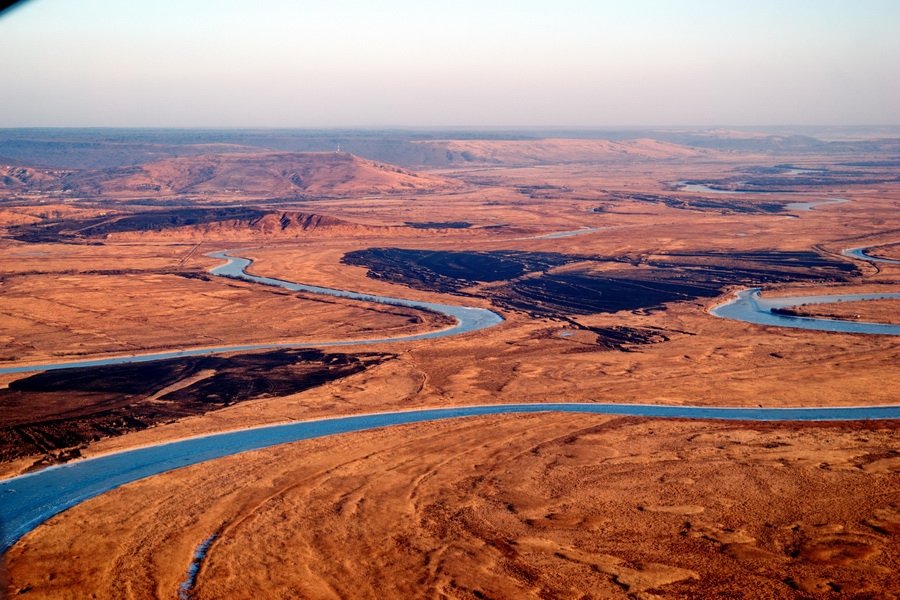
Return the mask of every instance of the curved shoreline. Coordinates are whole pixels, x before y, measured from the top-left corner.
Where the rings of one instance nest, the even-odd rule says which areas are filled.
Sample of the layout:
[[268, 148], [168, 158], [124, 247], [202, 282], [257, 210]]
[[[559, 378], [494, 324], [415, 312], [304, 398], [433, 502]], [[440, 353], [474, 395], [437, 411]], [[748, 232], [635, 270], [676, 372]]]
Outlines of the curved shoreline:
[[[485, 329], [501, 323], [504, 319], [498, 314], [488, 309], [417, 301], [302, 284], [266, 277], [251, 275], [245, 271], [253, 263], [250, 259], [231, 255], [229, 249], [206, 254], [211, 257], [226, 260], [225, 264], [214, 267], [209, 271], [212, 275], [298, 291], [430, 311], [454, 318], [458, 324], [450, 327], [423, 333], [384, 338], [372, 338], [357, 340], [282, 342], [207, 347], [51, 363], [37, 363], [0, 367], [0, 375], [9, 374], [146, 362], [169, 359], [237, 352], [285, 348], [334, 347], [435, 339]], [[766, 312], [759, 309], [759, 305], [769, 301], [763, 301], [756, 293], [754, 305], [747, 310], [747, 297], [738, 292], [734, 299], [709, 310], [714, 316], [758, 324], [823, 331], [884, 334], [880, 331], [863, 331], [840, 324], [857, 322], [779, 315], [771, 318], [758, 316]], [[865, 251], [873, 246], [847, 249], [841, 252], [844, 257], [900, 265], [900, 260], [869, 256]], [[838, 302], [853, 295], [820, 296], [829, 299], [815, 302], [806, 297], [795, 298], [794, 304], [784, 304], [779, 307], [810, 303]], [[579, 233], [593, 233], [596, 229], [575, 230]], [[865, 325], [890, 326], [874, 323]], [[897, 335], [892, 330], [886, 335]], [[748, 294], [760, 288], [752, 288]]]
[[457, 325], [423, 333], [384, 338], [372, 338], [352, 340], [279, 342], [208, 347], [91, 359], [19, 365], [0, 367], [0, 374], [9, 374], [147, 362], [160, 360], [236, 352], [286, 348], [333, 347], [389, 343], [441, 338], [476, 331], [497, 325], [505, 320], [498, 314], [485, 308], [450, 305], [403, 299], [300, 284], [272, 278], [249, 275], [245, 270], [253, 262], [248, 259], [230, 255], [228, 250], [206, 254], [211, 257], [226, 260], [225, 264], [209, 269], [211, 274], [222, 277], [238, 279], [258, 284], [279, 287], [293, 291], [299, 291], [376, 303], [431, 311], [453, 318]]
[[896, 264], [900, 265], [900, 260], [874, 256], [867, 253], [867, 251], [873, 248], [895, 244], [897, 242], [891, 242], [886, 244], [881, 244], [877, 246], [869, 246], [852, 248], [843, 250], [841, 254], [846, 257], [862, 260], [869, 262], [873, 262], [889, 264]]
[[[674, 183], [677, 191], [693, 193], [718, 194], [731, 195], [758, 195], [769, 196], [775, 194], [793, 194], [797, 192], [786, 191], [740, 190], [717, 189], [703, 183], [690, 183], [687, 181], [679, 181]], [[820, 206], [835, 204], [843, 204], [851, 201], [846, 198], [827, 198], [820, 200], [799, 201], [787, 202], [783, 205], [785, 211], [809, 212]]]
[[79, 503], [130, 482], [183, 467], [248, 451], [325, 436], [428, 421], [490, 415], [547, 412], [571, 412], [665, 418], [766, 421], [838, 421], [900, 418], [900, 406], [802, 408], [751, 408], [599, 403], [541, 403], [537, 404], [505, 404], [412, 410], [337, 417], [224, 432], [163, 443], [75, 461], [0, 481], [0, 522], [3, 526], [0, 536], [0, 552], [4, 552], [24, 535], [51, 517]]
[[761, 287], [737, 291], [731, 300], [711, 308], [708, 312], [717, 317], [760, 325], [828, 332], [900, 336], [900, 325], [895, 324], [842, 320], [781, 314], [776, 310], [803, 305], [832, 304], [847, 301], [854, 301], [892, 299], [900, 299], [900, 293], [869, 293], [805, 296], [796, 296], [781, 298], [761, 298]]
[[[555, 411], [665, 418], [710, 419], [765, 421], [798, 421], [900, 419], [900, 406], [844, 407], [747, 408], [605, 403], [537, 403], [438, 408], [344, 416], [242, 429], [187, 438], [88, 458], [0, 481], [0, 552], [5, 551], [26, 533], [53, 516], [83, 501], [128, 483], [182, 467], [261, 448], [313, 438], [404, 424], [475, 416]], [[200, 349], [35, 366], [31, 365], [2, 369], [0, 373], [5, 373], [148, 361], [174, 357], [282, 347], [341, 346], [438, 338], [486, 328], [502, 322], [503, 318], [490, 310], [407, 300], [299, 284], [277, 279], [250, 275], [244, 271], [253, 261], [221, 251], [207, 255], [228, 261], [210, 271], [214, 274], [287, 289], [436, 311], [456, 319], [457, 325], [437, 331], [393, 338], [300, 344], [288, 343], [233, 346], [210, 349]], [[900, 326], [777, 315], [770, 308], [807, 303], [829, 303], [839, 299], [900, 298], [900, 294], [856, 294], [769, 299], [759, 298], [759, 288], [739, 292], [736, 298], [711, 310], [715, 316], [748, 320], [735, 315], [749, 307], [753, 314], [766, 315], [775, 322], [748, 321], [762, 324], [840, 332], [849, 326], [858, 334], [861, 326], [896, 329], [891, 335], [900, 335]]]
[[829, 198], [829, 199], [809, 201], [796, 201], [785, 204], [785, 210], [789, 211], [808, 212], [813, 210], [820, 206], [848, 203], [851, 200], [844, 198]]
[[[708, 312], [714, 316], [760, 325], [817, 331], [874, 335], [900, 335], [900, 325], [884, 323], [855, 321], [789, 315], [776, 312], [778, 310], [803, 305], [830, 304], [845, 301], [856, 301], [890, 299], [900, 299], [900, 293], [859, 293], [807, 296], [798, 296], [779, 298], [761, 298], [761, 287], [737, 291], [732, 299], [711, 308]], [[850, 258], [876, 263], [900, 264], [900, 260], [871, 256], [865, 251], [878, 246], [865, 246], [842, 250], [841, 255]]]

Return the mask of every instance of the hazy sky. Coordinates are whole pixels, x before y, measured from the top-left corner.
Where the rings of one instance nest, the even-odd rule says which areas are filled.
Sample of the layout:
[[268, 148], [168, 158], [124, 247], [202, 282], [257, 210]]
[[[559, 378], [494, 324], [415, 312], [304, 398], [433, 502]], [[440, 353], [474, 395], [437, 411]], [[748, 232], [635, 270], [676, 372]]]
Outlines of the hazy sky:
[[300, 0], [33, 0], [0, 16], [0, 51], [4, 69], [0, 85], [0, 126], [539, 126], [849, 124], [900, 124], [900, 0]]

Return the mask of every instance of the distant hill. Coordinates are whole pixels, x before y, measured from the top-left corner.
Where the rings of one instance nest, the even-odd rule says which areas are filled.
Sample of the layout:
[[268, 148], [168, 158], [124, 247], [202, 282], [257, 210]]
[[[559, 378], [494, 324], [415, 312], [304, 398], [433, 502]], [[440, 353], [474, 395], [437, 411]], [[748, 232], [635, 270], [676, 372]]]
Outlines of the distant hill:
[[424, 141], [416, 143], [434, 151], [443, 150], [449, 164], [479, 163], [515, 165], [572, 163], [643, 159], [656, 160], [703, 156], [710, 151], [648, 138], [616, 141], [597, 139], [567, 139], [549, 138], [533, 140], [466, 140]]
[[125, 198], [167, 197], [184, 195], [201, 196], [296, 197], [311, 195], [349, 195], [398, 193], [407, 191], [422, 192], [459, 187], [460, 183], [445, 178], [419, 174], [391, 165], [363, 159], [347, 153], [234, 152], [170, 158], [135, 166], [75, 171], [56, 171], [18, 167], [3, 167], [0, 171], [0, 189], [20, 191], [65, 192], [72, 195]]
[[49, 186], [58, 185], [59, 181], [69, 172], [64, 171], [45, 169], [38, 169], [11, 164], [7, 162], [0, 162], [0, 189], [23, 191], [40, 189]]
[[10, 165], [72, 169], [101, 169], [132, 166], [170, 158], [213, 154], [271, 152], [301, 153], [334, 151], [338, 147], [357, 156], [410, 168], [450, 166], [464, 162], [464, 156], [445, 146], [447, 141], [511, 141], [542, 142], [553, 140], [632, 142], [648, 139], [712, 151], [788, 154], [806, 153], [843, 155], [876, 152], [897, 152], [900, 148], [900, 127], [852, 128], [785, 127], [741, 129], [709, 128], [621, 129], [592, 129], [460, 130], [407, 130], [195, 129], [132, 129], [124, 128], [0, 129], [0, 165]]

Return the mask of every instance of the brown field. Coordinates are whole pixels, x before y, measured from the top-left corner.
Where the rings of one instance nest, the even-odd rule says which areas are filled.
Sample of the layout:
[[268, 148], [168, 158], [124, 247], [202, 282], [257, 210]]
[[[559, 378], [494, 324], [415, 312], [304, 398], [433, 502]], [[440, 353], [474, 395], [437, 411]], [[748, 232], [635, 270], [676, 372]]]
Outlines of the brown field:
[[174, 597], [197, 544], [215, 534], [197, 581], [195, 597], [396, 598], [573, 598], [898, 597], [896, 537], [900, 532], [900, 484], [895, 423], [805, 426], [669, 421], [578, 415], [539, 414], [458, 420], [394, 428], [287, 445], [200, 465], [128, 485], [78, 506], [30, 534], [8, 554], [11, 589], [42, 598], [96, 597], [101, 598]]
[[[438, 315], [414, 310], [292, 292], [218, 278], [196, 277], [194, 272], [174, 273], [137, 271], [128, 273], [94, 273], [11, 275], [4, 282], [4, 292], [0, 299], [0, 328], [4, 333], [0, 363], [32, 363], [185, 347], [207, 347], [280, 341], [322, 341], [395, 336], [444, 327], [449, 323]], [[247, 326], [247, 315], [260, 315], [251, 328]]]
[[[346, 346], [320, 354], [242, 354], [100, 373], [0, 375], [0, 475], [7, 476], [51, 463], [207, 433], [285, 421], [419, 407], [543, 401], [657, 403], [717, 406], [847, 406], [897, 404], [900, 338], [762, 327], [715, 318], [707, 311], [738, 289], [757, 285], [772, 295], [900, 290], [900, 266], [844, 259], [842, 249], [879, 244], [878, 255], [895, 255], [900, 186], [890, 169], [846, 165], [877, 163], [881, 153], [771, 155], [761, 151], [725, 152], [651, 140], [548, 140], [540, 141], [437, 140], [417, 142], [424, 157], [446, 157], [425, 170], [335, 155], [238, 152], [157, 160], [125, 174], [119, 169], [9, 171], [0, 212], [0, 360], [4, 365], [229, 344], [379, 338], [447, 327], [447, 321], [432, 313], [272, 289], [206, 275], [218, 262], [205, 253], [231, 248], [254, 260], [249, 272], [309, 284], [496, 310], [506, 322], [490, 329], [438, 340]], [[544, 414], [427, 423], [304, 442], [226, 458], [139, 481], [70, 509], [28, 535], [7, 553], [11, 592], [27, 597], [174, 597], [199, 542], [217, 533], [194, 590], [196, 598], [283, 597], [545, 597], [720, 598], [897, 597], [900, 477], [896, 423], [776, 425]], [[896, 300], [805, 307], [832, 318], [897, 322]], [[248, 380], [263, 383], [245, 393], [207, 403], [204, 395]], [[777, 163], [823, 168], [821, 176], [785, 175]], [[785, 204], [831, 198], [850, 200], [801, 212]], [[719, 192], [682, 191], [681, 181], [710, 182]]]
[[875, 256], [887, 258], [894, 260], [900, 260], [900, 245], [896, 244], [892, 244], [887, 246], [873, 249], [873, 255]]
[[801, 316], [811, 316], [835, 319], [900, 324], [900, 301], [887, 299], [866, 301], [844, 302], [822, 306], [803, 306], [790, 309], [795, 313]]

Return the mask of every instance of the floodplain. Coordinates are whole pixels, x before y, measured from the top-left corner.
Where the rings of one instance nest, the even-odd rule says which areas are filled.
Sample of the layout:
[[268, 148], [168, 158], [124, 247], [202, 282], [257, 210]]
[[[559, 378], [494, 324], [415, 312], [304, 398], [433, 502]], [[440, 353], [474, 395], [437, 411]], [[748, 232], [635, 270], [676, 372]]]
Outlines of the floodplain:
[[[137, 131], [129, 165], [113, 164], [123, 147], [96, 143], [89, 158], [67, 134], [35, 133], [34, 148], [53, 147], [43, 158], [34, 150], [0, 167], [0, 368], [233, 345], [275, 343], [290, 346], [125, 365], [0, 374], [0, 472], [6, 479], [56, 465], [200, 435], [284, 422], [412, 409], [509, 403], [604, 402], [722, 407], [833, 407], [898, 405], [900, 337], [782, 328], [719, 318], [709, 312], [741, 290], [758, 287], [769, 297], [900, 292], [900, 263], [845, 256], [843, 251], [864, 246], [871, 257], [898, 259], [900, 192], [896, 138], [871, 138], [825, 143], [812, 137], [786, 149], [775, 134], [646, 132], [627, 140], [436, 135], [389, 141], [391, 164], [375, 136], [351, 152], [292, 152], [224, 143], [201, 152], [174, 133], [166, 158], [142, 155]], [[8, 591], [26, 598], [261, 597], [393, 597], [716, 598], [744, 593], [774, 598], [899, 596], [900, 480], [897, 420], [821, 423], [726, 422], [551, 413], [481, 416], [335, 435], [236, 454], [128, 483], [39, 523], [5, 552]], [[389, 340], [448, 328], [453, 319], [430, 310], [287, 290], [214, 275], [224, 249], [252, 260], [252, 275], [393, 298], [489, 309], [504, 319], [492, 327], [437, 339]], [[789, 307], [799, 317], [896, 323], [900, 299]], [[189, 587], [182, 587], [198, 547], [208, 541]], [[294, 133], [305, 148], [318, 143], [312, 133]], [[0, 143], [0, 156], [29, 145]]]

